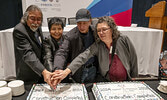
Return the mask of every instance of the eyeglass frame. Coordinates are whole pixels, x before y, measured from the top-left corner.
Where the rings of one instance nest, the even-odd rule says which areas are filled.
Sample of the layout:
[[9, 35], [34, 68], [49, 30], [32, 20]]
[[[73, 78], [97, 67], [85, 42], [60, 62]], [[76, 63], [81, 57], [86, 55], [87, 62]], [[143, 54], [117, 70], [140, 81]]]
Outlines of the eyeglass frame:
[[110, 27], [108, 28], [101, 28], [99, 31], [97, 28], [97, 33], [105, 32], [110, 29], [112, 29]]

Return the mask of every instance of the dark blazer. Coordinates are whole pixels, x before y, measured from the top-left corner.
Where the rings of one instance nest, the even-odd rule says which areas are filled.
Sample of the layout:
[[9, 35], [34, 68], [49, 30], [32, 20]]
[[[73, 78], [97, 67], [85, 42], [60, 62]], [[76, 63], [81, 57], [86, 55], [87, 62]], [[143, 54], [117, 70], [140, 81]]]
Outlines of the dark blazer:
[[[81, 33], [80, 32], [77, 26], [71, 30], [67, 33], [65, 34], [64, 39], [64, 40], [61, 47], [59, 48], [54, 57], [54, 64], [53, 68], [54, 70], [59, 69], [65, 69], [69, 63], [71, 63], [74, 58], [76, 57], [86, 49], [86, 46], [84, 45], [84, 41], [86, 41], [90, 43], [90, 45], [91, 43], [92, 45], [96, 38], [95, 32], [95, 28], [92, 26], [89, 27], [89, 38], [85, 39], [85, 37], [83, 40], [83, 34]], [[77, 82], [81, 82], [82, 74], [83, 71], [81, 70], [84, 68], [84, 64], [83, 63], [83, 68], [78, 69], [76, 73], [71, 77]], [[94, 64], [94, 66], [97, 66], [98, 62], [97, 63], [96, 57], [92, 57], [94, 58], [94, 61], [90, 63]]]
[[57, 40], [56, 42], [56, 39], [55, 39], [51, 36], [49, 35], [48, 37], [44, 39], [43, 45], [45, 53], [44, 51], [44, 58], [43, 56], [44, 64], [45, 68], [49, 71], [53, 71], [53, 66], [54, 56], [56, 53], [56, 52], [62, 44], [62, 42], [64, 41], [64, 37], [63, 34], [60, 40], [59, 39], [59, 44]]
[[[15, 26], [13, 33], [14, 49], [15, 53], [16, 69], [16, 78], [24, 81], [25, 82], [35, 83], [38, 82], [38, 81], [41, 76], [42, 71], [45, 69], [45, 68], [42, 63], [42, 47], [37, 41], [34, 35], [34, 32], [30, 30], [30, 28], [28, 26], [21, 23], [19, 23], [19, 24]], [[43, 41], [43, 35], [40, 27], [37, 31], [38, 31], [40, 38], [41, 36], [41, 41]]]
[[[67, 33], [65, 34], [63, 43], [62, 45], [57, 52], [54, 57], [54, 65], [53, 69], [55, 70], [56, 69], [65, 69], [66, 65], [66, 63], [68, 63], [72, 62], [72, 60], [85, 50], [83, 42], [81, 37], [81, 33], [80, 33], [78, 28], [76, 27], [74, 28]], [[90, 26], [89, 28], [90, 34], [92, 34], [94, 39], [92, 43], [93, 43], [96, 37], [95, 32], [94, 34], [94, 30], [95, 30], [93, 26]]]

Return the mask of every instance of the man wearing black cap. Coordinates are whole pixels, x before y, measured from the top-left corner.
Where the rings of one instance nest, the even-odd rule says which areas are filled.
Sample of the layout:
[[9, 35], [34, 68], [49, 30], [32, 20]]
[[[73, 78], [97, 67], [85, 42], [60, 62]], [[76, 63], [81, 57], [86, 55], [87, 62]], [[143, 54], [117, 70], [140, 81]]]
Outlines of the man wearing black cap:
[[[95, 36], [94, 30], [95, 30], [93, 26], [91, 26], [91, 16], [90, 12], [86, 9], [79, 9], [76, 14], [76, 17], [77, 27], [74, 28], [68, 32], [65, 36], [64, 43], [63, 41], [62, 47], [60, 47], [56, 54], [54, 58], [54, 69], [57, 70], [61, 70], [66, 68], [67, 64], [71, 63], [72, 60], [89, 47], [95, 40]], [[82, 68], [77, 71], [73, 76], [72, 74], [73, 79], [77, 82], [84, 83], [89, 82], [93, 82], [93, 80], [96, 74], [96, 70], [97, 62], [96, 57], [93, 57], [89, 59], [88, 62], [85, 63]]]

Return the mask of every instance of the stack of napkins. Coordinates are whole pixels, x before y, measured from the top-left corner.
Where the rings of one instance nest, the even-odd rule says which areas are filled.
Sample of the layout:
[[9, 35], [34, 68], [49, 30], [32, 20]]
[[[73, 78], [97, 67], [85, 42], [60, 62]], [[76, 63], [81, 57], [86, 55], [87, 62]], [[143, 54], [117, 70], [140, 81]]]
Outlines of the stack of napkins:
[[77, 84], [64, 83], [60, 83], [55, 90], [52, 90], [48, 84], [34, 84], [27, 98], [27, 100], [88, 100], [88, 95], [84, 84], [79, 84], [75, 83]]
[[163, 80], [161, 80], [158, 87], [157, 88], [158, 90], [164, 93], [167, 93], [167, 81]]
[[92, 89], [94, 95], [96, 99], [97, 100], [162, 100], [162, 97], [158, 94], [146, 84], [143, 82], [105, 82], [103, 83], [94, 83]]

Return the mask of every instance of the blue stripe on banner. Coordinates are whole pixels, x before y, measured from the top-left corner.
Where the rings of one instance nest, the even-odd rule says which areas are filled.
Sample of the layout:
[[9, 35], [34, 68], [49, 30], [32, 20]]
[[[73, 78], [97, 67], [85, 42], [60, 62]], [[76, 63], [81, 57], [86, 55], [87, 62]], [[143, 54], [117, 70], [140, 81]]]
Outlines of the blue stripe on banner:
[[92, 17], [108, 16], [109, 16], [119, 13], [123, 12], [132, 8], [132, 6], [133, 0], [104, 0], [98, 1], [100, 0], [94, 0], [88, 7], [90, 12], [91, 12]]
[[102, 0], [93, 0], [93, 2], [86, 8], [88, 9], [92, 8], [94, 5], [101, 1]]

